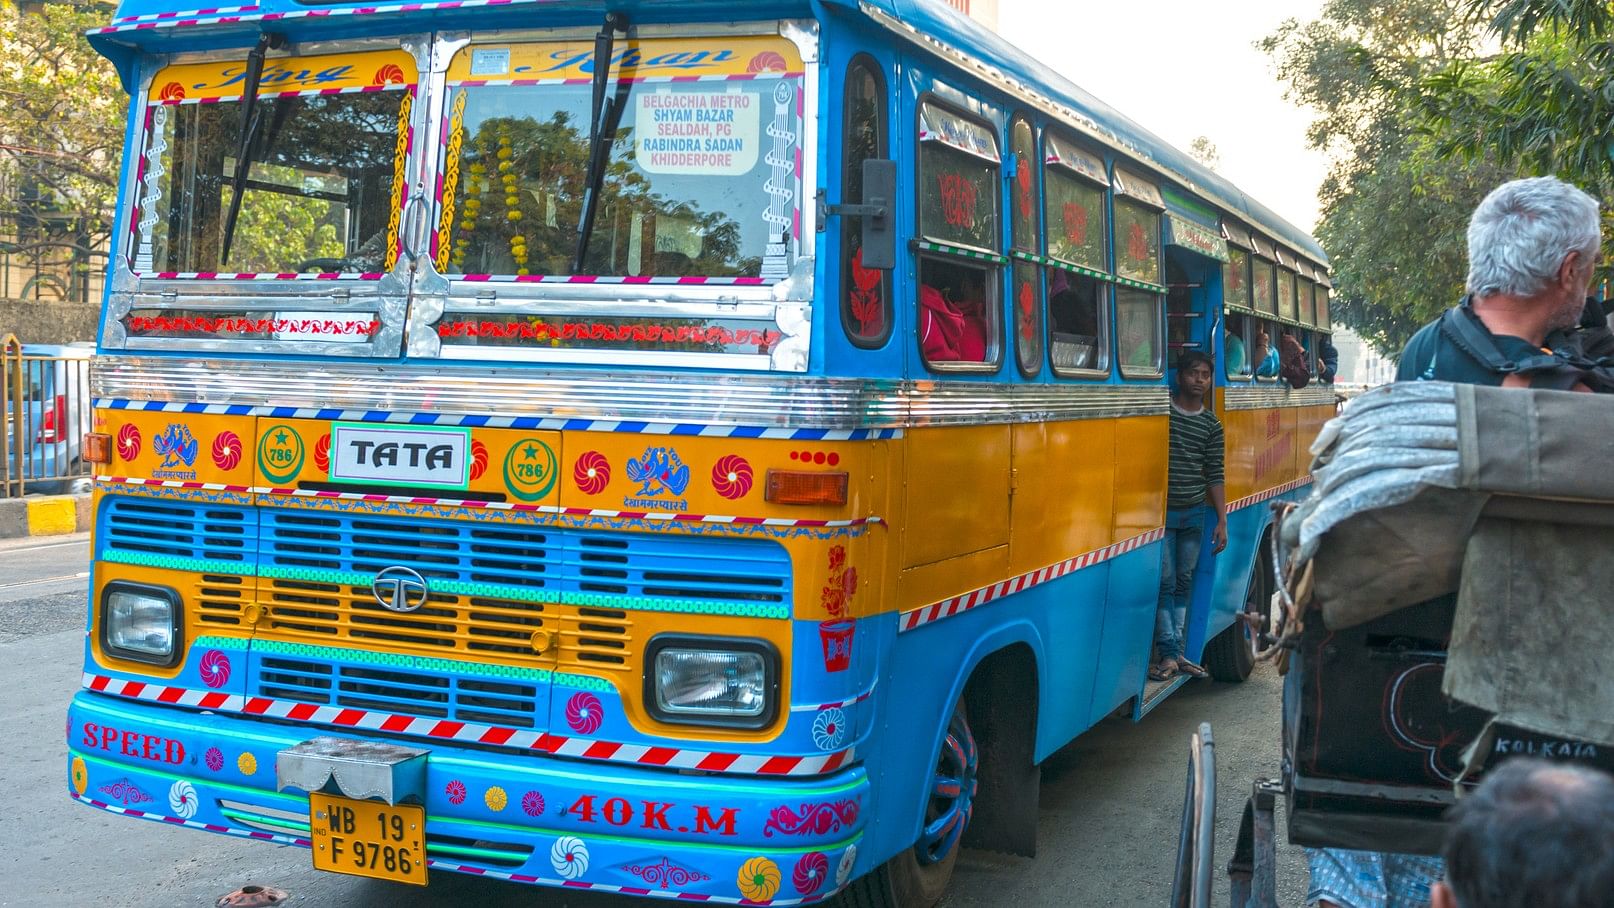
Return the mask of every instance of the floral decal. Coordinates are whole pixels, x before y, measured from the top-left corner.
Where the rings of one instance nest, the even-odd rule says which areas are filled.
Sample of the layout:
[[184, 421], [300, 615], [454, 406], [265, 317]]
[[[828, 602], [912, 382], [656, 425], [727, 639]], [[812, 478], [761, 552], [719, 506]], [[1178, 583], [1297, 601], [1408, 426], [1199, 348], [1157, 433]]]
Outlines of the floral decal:
[[1135, 262], [1143, 262], [1147, 260], [1150, 254], [1150, 250], [1147, 236], [1142, 225], [1133, 223], [1128, 231], [1127, 246], [1127, 253], [1130, 259]]
[[1032, 167], [1024, 155], [1016, 155], [1016, 201], [1021, 219], [1030, 220], [1033, 216], [1033, 180]]
[[532, 817], [539, 817], [545, 812], [545, 800], [538, 791], [528, 791], [523, 796], [521, 802], [523, 812]]
[[792, 881], [799, 893], [805, 896], [815, 893], [823, 884], [828, 875], [829, 868], [827, 856], [820, 852], [811, 852], [802, 856], [795, 866], [792, 875]]
[[942, 173], [937, 175], [943, 218], [948, 226], [967, 229], [975, 225], [978, 202], [978, 189], [965, 175], [954, 173]]
[[822, 592], [822, 605], [831, 616], [840, 617], [847, 614], [857, 587], [857, 574], [856, 567], [847, 567], [845, 546], [835, 545], [830, 549], [828, 566], [829, 572], [829, 580]]
[[1064, 235], [1072, 243], [1076, 245], [1082, 245], [1086, 244], [1089, 221], [1089, 213], [1086, 207], [1076, 202], [1068, 202], [1063, 205], [1062, 216]]
[[461, 782], [457, 780], [451, 780], [445, 787], [445, 793], [450, 803], [457, 806], [461, 804], [466, 800], [467, 792], [465, 785]]
[[859, 802], [855, 798], [831, 802], [802, 803], [796, 811], [787, 806], [777, 807], [770, 811], [764, 830], [764, 837], [772, 837], [776, 832], [783, 835], [820, 836], [836, 832], [843, 828], [855, 825], [860, 812]]
[[865, 268], [862, 263], [862, 249], [858, 248], [851, 263], [851, 276], [852, 288], [849, 301], [850, 312], [856, 325], [856, 333], [863, 337], [876, 337], [884, 331], [885, 323], [881, 273], [878, 269]]
[[1020, 345], [1029, 350], [1034, 348], [1038, 339], [1035, 292], [1031, 281], [1020, 281], [1017, 293], [1017, 301], [1018, 315], [1017, 320]]

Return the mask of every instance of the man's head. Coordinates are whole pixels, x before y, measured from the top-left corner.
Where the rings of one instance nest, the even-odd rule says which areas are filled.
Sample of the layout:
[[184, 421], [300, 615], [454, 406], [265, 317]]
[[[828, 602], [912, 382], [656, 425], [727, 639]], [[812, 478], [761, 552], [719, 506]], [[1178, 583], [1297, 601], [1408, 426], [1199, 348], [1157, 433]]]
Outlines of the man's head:
[[1511, 181], [1492, 191], [1475, 210], [1468, 229], [1469, 267], [1467, 290], [1479, 299], [1502, 295], [1538, 301], [1550, 311], [1551, 327], [1568, 328], [1577, 324], [1595, 270], [1601, 241], [1598, 203], [1583, 191], [1552, 176]]
[[1185, 351], [1180, 355], [1176, 366], [1177, 378], [1177, 386], [1179, 393], [1196, 400], [1204, 400], [1212, 385], [1214, 372], [1214, 361], [1210, 356], [1198, 351]]
[[1530, 758], [1513, 758], [1496, 769], [1453, 810], [1445, 848], [1446, 880], [1434, 887], [1432, 908], [1596, 908], [1607, 905], [1614, 890], [1614, 777], [1591, 769]]

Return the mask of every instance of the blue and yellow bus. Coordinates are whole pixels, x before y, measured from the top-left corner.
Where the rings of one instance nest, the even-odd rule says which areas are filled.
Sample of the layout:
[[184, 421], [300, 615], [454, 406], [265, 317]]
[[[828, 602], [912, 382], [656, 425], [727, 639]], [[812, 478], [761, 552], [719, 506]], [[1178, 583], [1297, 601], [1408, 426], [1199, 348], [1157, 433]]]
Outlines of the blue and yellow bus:
[[1215, 403], [1226, 424], [1232, 545], [1205, 565], [1189, 621], [1189, 651], [1230, 682], [1249, 674], [1252, 654], [1237, 612], [1261, 606], [1266, 503], [1306, 483], [1305, 441], [1334, 409], [1329, 389], [1281, 386], [1249, 359], [1287, 330], [1313, 346], [1328, 331], [1326, 258], [1315, 242], [1217, 176], [937, 1], [761, 0], [751, 3], [446, 0], [371, 5], [273, 0], [200, 10], [129, 0], [89, 39], [115, 63], [131, 96], [119, 217], [94, 377], [95, 526], [83, 683], [69, 710], [69, 795], [87, 806], [140, 819], [308, 848], [317, 869], [416, 883], [453, 871], [534, 884], [726, 903], [795, 905], [852, 890], [860, 904], [927, 906], [940, 898], [962, 844], [1032, 853], [1039, 761], [1118, 709], [1140, 716], [1178, 684], [1145, 685], [1161, 558], [1171, 359], [1183, 349], [1212, 350], [1227, 367]]

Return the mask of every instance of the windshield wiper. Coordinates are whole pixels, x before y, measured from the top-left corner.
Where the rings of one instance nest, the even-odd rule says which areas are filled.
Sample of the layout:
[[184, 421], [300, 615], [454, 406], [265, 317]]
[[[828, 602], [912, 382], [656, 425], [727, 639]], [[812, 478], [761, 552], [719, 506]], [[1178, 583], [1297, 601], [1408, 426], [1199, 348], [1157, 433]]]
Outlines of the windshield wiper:
[[627, 14], [620, 12], [608, 12], [595, 40], [594, 64], [589, 157], [579, 228], [578, 242], [572, 269], [573, 274], [581, 273], [592, 233], [599, 194], [602, 190], [610, 146], [614, 141], [626, 100], [620, 85], [617, 96], [607, 100], [606, 92], [612, 69], [611, 62], [616, 30], [626, 34], [629, 26]]
[[233, 236], [240, 211], [244, 189], [251, 166], [251, 149], [258, 127], [257, 93], [261, 80], [266, 52], [271, 49], [278, 49], [286, 43], [285, 36], [274, 33], [261, 34], [256, 47], [248, 54], [240, 111], [242, 125], [232, 181], [232, 195], [223, 230], [219, 268], [225, 270], [233, 240]]

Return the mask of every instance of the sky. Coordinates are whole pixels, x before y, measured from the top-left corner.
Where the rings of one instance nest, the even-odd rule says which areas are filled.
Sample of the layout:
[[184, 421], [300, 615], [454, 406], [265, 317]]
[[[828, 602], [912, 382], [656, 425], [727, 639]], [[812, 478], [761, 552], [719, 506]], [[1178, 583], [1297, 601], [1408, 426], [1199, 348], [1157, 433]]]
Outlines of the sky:
[[1221, 154], [1217, 172], [1300, 228], [1311, 232], [1318, 217], [1316, 191], [1327, 171], [1326, 156], [1307, 147], [1305, 132], [1313, 116], [1285, 100], [1270, 60], [1252, 44], [1272, 32], [1285, 18], [1314, 19], [1323, 0], [1232, 0], [1220, 3], [1191, 0], [1000, 0], [999, 33], [1164, 140], [1186, 151], [1197, 136], [1207, 136]]

